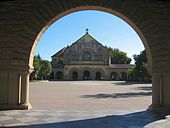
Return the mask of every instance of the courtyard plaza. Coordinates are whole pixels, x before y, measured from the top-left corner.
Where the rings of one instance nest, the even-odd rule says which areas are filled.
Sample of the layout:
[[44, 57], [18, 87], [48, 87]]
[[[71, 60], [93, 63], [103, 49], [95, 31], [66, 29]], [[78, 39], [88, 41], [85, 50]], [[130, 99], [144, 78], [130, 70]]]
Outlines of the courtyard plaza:
[[166, 128], [170, 127], [169, 117], [161, 113], [155, 113], [146, 110], [151, 103], [152, 97], [152, 85], [144, 83], [135, 83], [120, 81], [49, 81], [45, 81], [43, 82], [30, 82], [30, 100], [33, 107], [31, 110], [10, 110], [0, 111], [0, 127], [10, 127], [43, 128], [49, 127], [62, 128], [140, 128], [144, 127], [149, 128]]

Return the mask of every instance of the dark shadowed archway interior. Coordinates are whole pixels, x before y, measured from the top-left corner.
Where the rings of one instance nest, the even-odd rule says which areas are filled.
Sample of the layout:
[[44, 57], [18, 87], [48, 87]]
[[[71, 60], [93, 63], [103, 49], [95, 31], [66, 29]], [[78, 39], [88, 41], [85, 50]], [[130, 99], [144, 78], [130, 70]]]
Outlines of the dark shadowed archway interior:
[[101, 72], [96, 72], [96, 80], [101, 80], [102, 78], [101, 79], [102, 75], [101, 77]]
[[57, 71], [59, 72], [56, 72], [56, 80], [63, 80], [63, 73], [61, 71]]
[[73, 71], [72, 76], [72, 80], [78, 80], [78, 72], [77, 71]]
[[84, 77], [83, 75], [84, 80], [90, 80], [91, 79], [90, 74], [90, 72], [88, 71], [84, 71]]

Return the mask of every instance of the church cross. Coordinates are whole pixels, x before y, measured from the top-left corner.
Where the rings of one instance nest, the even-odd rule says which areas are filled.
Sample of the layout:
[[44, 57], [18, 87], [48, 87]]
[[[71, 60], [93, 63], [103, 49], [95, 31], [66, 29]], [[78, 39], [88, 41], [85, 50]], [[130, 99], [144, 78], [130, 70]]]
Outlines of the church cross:
[[86, 32], [87, 34], [89, 30], [89, 29], [87, 27]]

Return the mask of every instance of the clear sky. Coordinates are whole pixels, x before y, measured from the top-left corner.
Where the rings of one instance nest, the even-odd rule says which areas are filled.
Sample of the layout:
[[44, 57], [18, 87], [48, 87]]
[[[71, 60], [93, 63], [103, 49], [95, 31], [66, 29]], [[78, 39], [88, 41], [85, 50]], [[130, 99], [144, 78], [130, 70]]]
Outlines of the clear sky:
[[[118, 48], [123, 51], [127, 53], [128, 57], [133, 58], [132, 56], [135, 54], [139, 54], [144, 48], [143, 44], [139, 37], [133, 29], [125, 22], [121, 19], [111, 14], [99, 11], [79, 11], [67, 15], [61, 18], [50, 26], [43, 35], [38, 44], [35, 54], [40, 54], [40, 55], [43, 59], [50, 60], [52, 55], [62, 48], [73, 43], [85, 34], [86, 30], [87, 27], [89, 30], [89, 34], [95, 38], [98, 41], [104, 45], [109, 46], [113, 48]], [[134, 64], [134, 61], [130, 62]]]

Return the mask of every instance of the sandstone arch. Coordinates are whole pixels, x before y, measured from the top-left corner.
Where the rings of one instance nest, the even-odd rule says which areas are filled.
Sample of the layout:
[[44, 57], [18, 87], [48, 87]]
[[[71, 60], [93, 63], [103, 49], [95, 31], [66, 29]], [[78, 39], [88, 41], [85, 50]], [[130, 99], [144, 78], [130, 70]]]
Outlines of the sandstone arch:
[[19, 108], [28, 109], [30, 105], [29, 104], [29, 75], [32, 69], [32, 65], [35, 48], [39, 40], [44, 32], [51, 24], [67, 14], [77, 11], [82, 10], [98, 10], [110, 13], [115, 15], [119, 17], [129, 24], [137, 32], [144, 44], [149, 62], [150, 71], [152, 72], [153, 83], [153, 94], [152, 105], [154, 109], [159, 108], [165, 108], [169, 109], [170, 103], [169, 93], [170, 89], [169, 82], [170, 84], [170, 64], [169, 66], [170, 58], [169, 60], [170, 50], [169, 44], [170, 36], [170, 21], [169, 23], [170, 15], [170, 3], [162, 0], [154, 1], [149, 1], [145, 0], [141, 1], [134, 1], [136, 0], [128, 1], [104, 0], [76, 0], [71, 2], [67, 0], [42, 0], [33, 1], [29, 0], [24, 1], [18, 0], [9, 0], [0, 2], [0, 13], [1, 17], [0, 24], [0, 60], [0, 79], [1, 83], [0, 88], [0, 106], [2, 109], [13, 108]]

